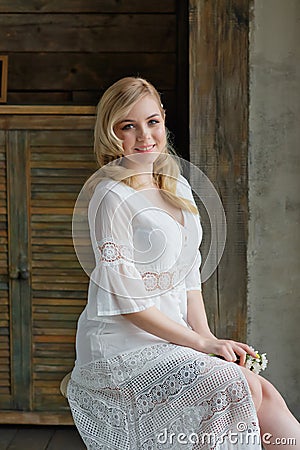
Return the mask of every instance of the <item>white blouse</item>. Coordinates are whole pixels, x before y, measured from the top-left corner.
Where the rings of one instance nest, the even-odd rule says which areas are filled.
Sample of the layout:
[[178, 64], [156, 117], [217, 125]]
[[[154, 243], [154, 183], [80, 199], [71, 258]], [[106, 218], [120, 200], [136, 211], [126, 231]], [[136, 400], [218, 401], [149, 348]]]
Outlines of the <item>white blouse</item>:
[[[154, 306], [171, 319], [187, 327], [187, 290], [201, 290], [200, 268], [201, 258], [199, 247], [203, 236], [199, 216], [182, 209], [184, 222], [182, 225], [163, 209], [155, 207], [142, 191], [138, 191], [120, 182], [107, 178], [99, 183], [89, 203], [88, 214], [91, 241], [95, 257], [96, 264], [90, 278], [87, 305], [79, 318], [76, 341], [77, 360], [76, 365], [81, 366], [95, 360], [110, 358], [122, 353], [134, 350], [154, 343], [166, 341], [142, 330], [121, 315], [141, 311]], [[196, 206], [189, 183], [181, 174], [177, 181], [177, 195], [188, 199]]]

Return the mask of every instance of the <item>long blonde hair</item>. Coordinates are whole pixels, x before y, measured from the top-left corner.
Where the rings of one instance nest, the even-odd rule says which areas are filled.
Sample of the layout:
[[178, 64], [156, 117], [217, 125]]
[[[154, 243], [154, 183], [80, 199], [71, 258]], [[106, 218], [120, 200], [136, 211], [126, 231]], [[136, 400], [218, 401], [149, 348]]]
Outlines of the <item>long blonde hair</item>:
[[[114, 131], [115, 125], [125, 117], [133, 106], [141, 99], [147, 95], [151, 95], [157, 103], [163, 119], [165, 118], [165, 112], [162, 105], [160, 95], [151, 83], [141, 78], [130, 77], [126, 77], [117, 81], [106, 90], [99, 102], [97, 106], [97, 114], [94, 132], [94, 150], [100, 169], [90, 178], [89, 183], [91, 192], [95, 189], [96, 185], [104, 178], [109, 178], [120, 181], [133, 188], [136, 172], [135, 170], [124, 167], [119, 162], [123, 156], [122, 140], [118, 139]], [[181, 172], [181, 167], [176, 154], [170, 143], [168, 130], [166, 128], [166, 143], [165, 147], [153, 164], [153, 177], [157, 185], [166, 199], [170, 201], [174, 206], [188, 210], [197, 215], [199, 210], [188, 200], [182, 197], [176, 195], [177, 180]]]

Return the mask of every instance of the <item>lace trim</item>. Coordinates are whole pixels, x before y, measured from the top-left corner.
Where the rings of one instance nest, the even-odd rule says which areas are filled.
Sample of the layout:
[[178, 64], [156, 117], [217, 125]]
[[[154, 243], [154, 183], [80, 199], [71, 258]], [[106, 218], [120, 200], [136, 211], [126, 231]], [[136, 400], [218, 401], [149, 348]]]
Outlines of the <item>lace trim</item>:
[[163, 271], [161, 272], [149, 271], [141, 273], [141, 276], [144, 282], [147, 291], [162, 290], [168, 290], [173, 288], [179, 284], [184, 278], [185, 271], [187, 270], [187, 265], [181, 268], [173, 271]]
[[127, 263], [132, 263], [133, 259], [133, 253], [128, 245], [121, 244], [117, 244], [112, 240], [110, 238], [106, 238], [99, 242], [97, 242], [100, 256], [100, 261], [106, 264], [111, 264], [124, 262]]
[[[121, 449], [136, 450], [178, 448], [175, 440], [175, 446], [160, 445], [159, 434], [166, 431], [168, 437], [173, 435], [196, 433], [201, 437], [204, 433], [210, 433], [216, 438], [215, 442], [204, 442], [194, 447], [187, 445], [186, 449], [211, 449], [218, 448], [218, 439], [230, 432], [239, 432], [238, 424], [244, 422], [248, 433], [259, 434], [258, 421], [247, 383], [237, 366], [233, 363], [228, 363], [187, 348], [180, 348], [172, 344], [160, 344], [146, 347], [105, 361], [96, 361], [80, 369], [73, 375], [68, 387], [68, 397], [75, 423], [88, 448], [93, 449]], [[101, 378], [110, 383], [103, 389], [98, 388]]]
[[[181, 282], [183, 282], [188, 270], [188, 266], [186, 265], [171, 271], [151, 271], [139, 272], [143, 281], [147, 291], [162, 290], [169, 290], [174, 288]], [[118, 244], [109, 238], [107, 238], [97, 243], [99, 251], [99, 260], [105, 265], [119, 264], [124, 263], [133, 266], [133, 251], [126, 245], [122, 244]]]

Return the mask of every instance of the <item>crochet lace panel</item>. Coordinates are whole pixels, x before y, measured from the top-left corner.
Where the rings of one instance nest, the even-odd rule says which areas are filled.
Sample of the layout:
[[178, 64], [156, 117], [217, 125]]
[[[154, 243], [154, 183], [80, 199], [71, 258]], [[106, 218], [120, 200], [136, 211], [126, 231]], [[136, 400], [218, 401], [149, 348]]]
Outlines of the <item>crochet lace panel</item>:
[[[228, 363], [190, 349], [166, 343], [151, 346], [103, 361], [95, 361], [73, 372], [68, 388], [68, 397], [75, 423], [88, 449], [127, 450], [197, 449], [216, 449], [222, 436], [240, 431], [239, 423], [245, 424], [243, 431], [257, 435], [259, 431], [256, 414], [247, 382], [238, 367], [233, 363]], [[175, 440], [181, 433], [188, 437], [192, 435], [194, 439], [182, 446]], [[239, 448], [260, 448], [256, 447], [238, 447]], [[206, 434], [208, 439], [202, 439]]]

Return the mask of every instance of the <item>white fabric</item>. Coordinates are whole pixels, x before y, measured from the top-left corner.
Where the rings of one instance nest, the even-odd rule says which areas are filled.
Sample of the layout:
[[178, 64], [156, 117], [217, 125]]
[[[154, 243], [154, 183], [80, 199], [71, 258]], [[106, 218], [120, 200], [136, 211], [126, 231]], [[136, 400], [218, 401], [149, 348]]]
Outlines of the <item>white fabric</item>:
[[[175, 321], [187, 327], [187, 290], [201, 289], [200, 267], [201, 259], [199, 248], [203, 236], [199, 216], [183, 210], [183, 226], [166, 212], [155, 207], [143, 193], [113, 180], [103, 180], [97, 187], [89, 206], [89, 221], [91, 241], [95, 255], [96, 265], [91, 276], [87, 306], [79, 318], [76, 341], [77, 358], [68, 389], [68, 398], [75, 423], [88, 449], [126, 450], [167, 449], [212, 449], [256, 449], [261, 447], [257, 444], [249, 445], [240, 442], [234, 446], [227, 440], [222, 444], [218, 439], [229, 432], [245, 431], [237, 429], [239, 423], [244, 421], [250, 434], [259, 432], [257, 418], [246, 380], [237, 366], [209, 356], [191, 349], [171, 344], [140, 329], [120, 315], [138, 311], [154, 306]], [[173, 433], [213, 433], [214, 443], [181, 443], [169, 437]], [[190, 186], [186, 179], [180, 175], [177, 184], [177, 195], [190, 199], [195, 205]], [[167, 437], [163, 444], [164, 432]]]

